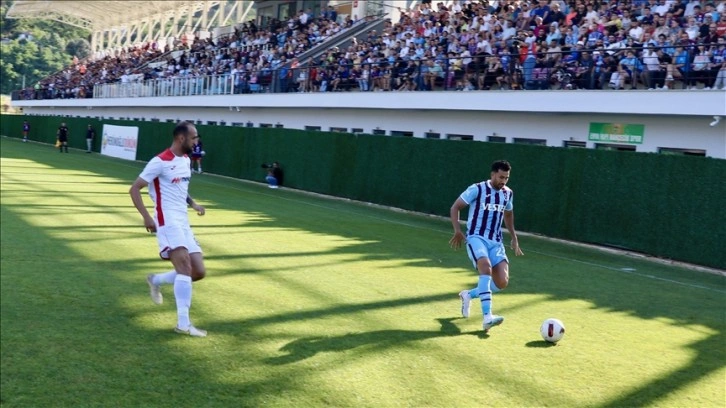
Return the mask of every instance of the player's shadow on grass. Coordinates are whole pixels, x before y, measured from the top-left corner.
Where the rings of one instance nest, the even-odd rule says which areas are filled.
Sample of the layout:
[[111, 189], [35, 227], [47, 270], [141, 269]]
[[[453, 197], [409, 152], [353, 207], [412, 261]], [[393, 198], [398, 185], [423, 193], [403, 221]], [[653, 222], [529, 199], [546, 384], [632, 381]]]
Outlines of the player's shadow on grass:
[[364, 346], [371, 346], [377, 348], [397, 347], [404, 343], [442, 337], [447, 337], [465, 335], [476, 335], [480, 337], [485, 336], [482, 331], [464, 332], [452, 322], [460, 318], [440, 318], [436, 320], [442, 325], [439, 331], [383, 330], [359, 333], [351, 333], [340, 336], [310, 337], [295, 340], [283, 346], [280, 350], [289, 354], [265, 359], [264, 361], [271, 365], [281, 365], [294, 363], [307, 359], [324, 352], [340, 352]]

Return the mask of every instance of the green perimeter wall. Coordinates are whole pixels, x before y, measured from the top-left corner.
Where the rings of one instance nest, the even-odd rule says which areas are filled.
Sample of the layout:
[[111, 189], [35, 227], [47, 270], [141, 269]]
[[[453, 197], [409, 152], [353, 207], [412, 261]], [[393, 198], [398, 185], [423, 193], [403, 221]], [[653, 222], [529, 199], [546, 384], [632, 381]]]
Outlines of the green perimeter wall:
[[[491, 161], [507, 158], [513, 165], [509, 186], [515, 191], [515, 221], [517, 229], [570, 240], [619, 247], [667, 258], [726, 269], [726, 160], [707, 158], [493, 143], [347, 134], [268, 128], [250, 128], [197, 125], [207, 153], [204, 163], [205, 172], [263, 182], [265, 174], [260, 164], [278, 160], [285, 171], [285, 185], [293, 188], [438, 215], [447, 215], [451, 204], [468, 185], [488, 178]], [[4, 136], [21, 137], [21, 123], [26, 118], [31, 124], [31, 139], [53, 144], [58, 125], [64, 120], [70, 128], [69, 146], [85, 150], [85, 130], [88, 123], [94, 125], [99, 137], [104, 123], [139, 127], [138, 160], [146, 161], [170, 145], [173, 123], [149, 122], [3, 115], [0, 127]], [[100, 151], [100, 137], [95, 142], [94, 151]]]

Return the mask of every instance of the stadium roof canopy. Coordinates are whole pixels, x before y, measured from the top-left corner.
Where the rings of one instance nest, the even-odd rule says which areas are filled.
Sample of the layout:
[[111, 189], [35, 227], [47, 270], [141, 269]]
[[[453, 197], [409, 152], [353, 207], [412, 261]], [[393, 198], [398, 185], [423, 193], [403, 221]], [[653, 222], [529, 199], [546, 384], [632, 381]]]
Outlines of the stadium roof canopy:
[[89, 30], [92, 34], [92, 47], [94, 51], [106, 48], [122, 47], [131, 44], [134, 32], [137, 42], [179, 35], [184, 32], [194, 32], [198, 30], [209, 30], [212, 26], [220, 27], [230, 23], [243, 21], [254, 4], [254, 1], [214, 1], [210, 0], [200, 1], [181, 0], [149, 1], [139, 1], [135, 0], [115, 1], [29, 0], [16, 0], [6, 14], [8, 18], [34, 18], [54, 20]]
[[92, 31], [132, 23], [150, 16], [169, 13], [173, 14], [176, 10], [197, 2], [181, 1], [75, 1], [28, 0], [17, 0], [8, 11], [7, 17], [14, 18], [39, 18], [56, 20]]

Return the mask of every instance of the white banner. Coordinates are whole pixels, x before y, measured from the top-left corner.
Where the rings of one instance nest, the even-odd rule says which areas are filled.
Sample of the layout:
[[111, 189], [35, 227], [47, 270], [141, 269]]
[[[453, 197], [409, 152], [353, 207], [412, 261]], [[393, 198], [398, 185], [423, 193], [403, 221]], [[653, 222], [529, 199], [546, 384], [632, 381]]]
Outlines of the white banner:
[[138, 127], [121, 126], [111, 125], [103, 125], [103, 136], [102, 141], [101, 154], [129, 160], [136, 160], [137, 145], [138, 137]]

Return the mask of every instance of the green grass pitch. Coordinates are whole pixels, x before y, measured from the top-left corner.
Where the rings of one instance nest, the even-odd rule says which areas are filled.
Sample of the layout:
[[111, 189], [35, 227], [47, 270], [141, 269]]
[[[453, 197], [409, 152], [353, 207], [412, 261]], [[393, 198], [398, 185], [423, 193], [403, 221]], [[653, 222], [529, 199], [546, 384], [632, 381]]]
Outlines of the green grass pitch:
[[[460, 319], [458, 292], [475, 284], [477, 278], [464, 252], [449, 249], [450, 228], [446, 220], [394, 211], [282, 189], [274, 192], [259, 184], [206, 175], [192, 177], [191, 194], [208, 209], [205, 217], [191, 216], [195, 233], [205, 251], [208, 277], [194, 286], [192, 320], [211, 334], [205, 340], [174, 335], [175, 310], [171, 286], [164, 287], [165, 303], [159, 307], [150, 302], [145, 275], [171, 269], [171, 265], [158, 259], [155, 237], [146, 233], [126, 191], [144, 165], [74, 151], [64, 155], [49, 146], [1, 138], [1, 403], [3, 407], [454, 407], [485, 406], [510, 407], [724, 407], [726, 376], [725, 277], [526, 236], [519, 239], [526, 256], [511, 259], [511, 287], [494, 297], [494, 311], [506, 317], [505, 323], [483, 336], [478, 300], [472, 303], [472, 318]], [[561, 318], [568, 330], [560, 344], [551, 347], [540, 339], [539, 325], [547, 317]], [[517, 212], [537, 210], [518, 207]]]

